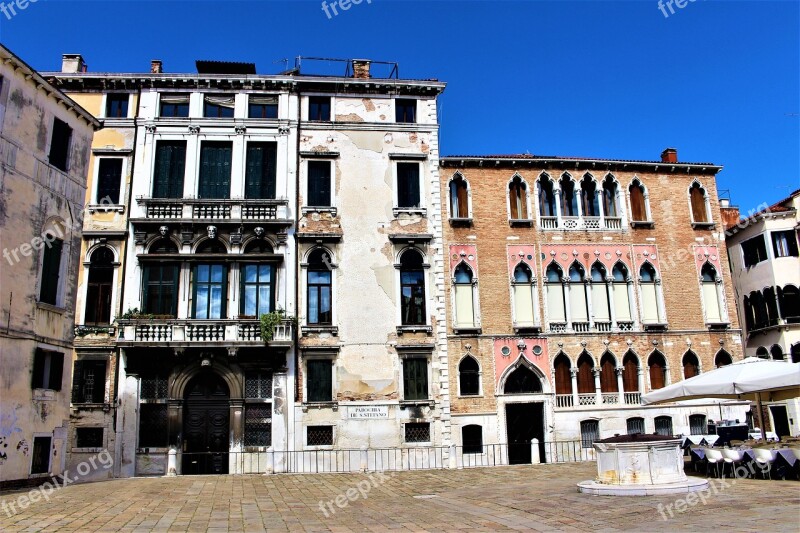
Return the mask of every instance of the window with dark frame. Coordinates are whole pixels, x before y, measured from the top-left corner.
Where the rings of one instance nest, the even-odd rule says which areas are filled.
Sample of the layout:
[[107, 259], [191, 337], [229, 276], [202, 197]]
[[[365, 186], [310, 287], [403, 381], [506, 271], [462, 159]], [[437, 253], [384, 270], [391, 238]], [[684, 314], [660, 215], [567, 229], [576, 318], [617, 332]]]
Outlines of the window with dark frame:
[[641, 222], [648, 221], [646, 205], [646, 200], [643, 185], [638, 180], [634, 180], [629, 187], [631, 210], [631, 220]]
[[706, 205], [706, 190], [697, 183], [694, 183], [690, 189], [690, 198], [692, 221], [695, 223], [702, 223], [704, 224], [709, 222], [708, 213]]
[[318, 249], [311, 253], [308, 260], [307, 279], [307, 325], [332, 325], [332, 274], [330, 268], [330, 255], [326, 250]]
[[190, 96], [187, 94], [162, 94], [160, 97], [160, 101], [159, 116], [165, 118], [187, 118], [189, 115], [189, 106]]
[[273, 376], [272, 372], [262, 371], [249, 371], [245, 373], [245, 399], [272, 399]]
[[332, 385], [332, 361], [329, 359], [309, 359], [306, 363], [307, 370], [306, 383], [308, 402], [329, 402], [333, 400]]
[[674, 435], [673, 430], [672, 422], [672, 418], [668, 416], [660, 416], [654, 418], [655, 430], [656, 434], [670, 437]]
[[275, 280], [275, 265], [267, 263], [254, 264], [244, 264], [240, 267], [241, 279], [241, 313], [246, 316], [252, 316], [259, 317], [263, 314], [273, 312], [274, 306], [275, 292], [274, 288]]
[[112, 290], [114, 267], [114, 254], [108, 247], [102, 247], [97, 249], [91, 254], [87, 287], [84, 321], [84, 325], [106, 325], [110, 323]]
[[420, 188], [420, 174], [419, 163], [407, 163], [399, 162], [397, 165], [397, 206], [400, 208], [419, 208], [421, 205]]
[[462, 427], [462, 446], [463, 444], [462, 453], [465, 454], [479, 454], [483, 453], [482, 430], [482, 426], [473, 424]]
[[248, 142], [247, 147], [245, 177], [245, 199], [276, 199], [277, 142]]
[[138, 407], [140, 408], [139, 419], [139, 448], [154, 448], [167, 447], [169, 434], [168, 427], [168, 404], [164, 403], [143, 403]]
[[179, 270], [179, 265], [171, 263], [144, 264], [143, 271], [143, 311], [148, 314], [177, 316], [177, 305]]
[[703, 435], [707, 433], [707, 427], [706, 416], [701, 414], [689, 415], [690, 435]]
[[763, 233], [762, 234], [742, 242], [741, 245], [743, 253], [745, 267], [748, 268], [768, 259], [766, 245]]
[[76, 428], [75, 448], [103, 448], [103, 443], [104, 429], [101, 427], [87, 427], [85, 428]]
[[333, 446], [333, 426], [307, 426], [307, 435], [306, 442], [308, 446]]
[[49, 437], [34, 437], [33, 442], [33, 446], [31, 462], [31, 474], [48, 474], [50, 469], [51, 445], [52, 439]]
[[643, 434], [645, 431], [645, 425], [644, 418], [638, 417], [629, 418], [626, 422], [628, 435], [635, 434]]
[[278, 118], [278, 96], [268, 96], [252, 95], [249, 97], [248, 108], [248, 118], [255, 119], [274, 119]]
[[129, 96], [128, 94], [107, 94], [106, 99], [106, 111], [105, 118], [127, 118], [128, 114]]
[[308, 188], [306, 205], [314, 207], [329, 207], [332, 205], [331, 192], [332, 188], [331, 183], [331, 161], [307, 161], [308, 177]]
[[594, 443], [599, 437], [599, 422], [596, 420], [586, 420], [580, 422], [581, 438], [581, 442], [582, 448], [592, 448]]
[[416, 123], [417, 99], [395, 99], [396, 117], [396, 123]]
[[153, 198], [182, 198], [185, 173], [186, 151], [186, 141], [157, 141], [153, 179]]
[[311, 96], [309, 99], [309, 108], [308, 121], [330, 121], [331, 103], [331, 98], [323, 96]]
[[271, 418], [272, 412], [272, 403], [264, 404], [247, 403], [245, 407], [245, 421], [243, 445], [248, 446], [266, 447], [271, 445], [271, 434], [272, 424]]
[[64, 362], [64, 353], [37, 348], [34, 354], [31, 385], [33, 389], [45, 389], [57, 391], [61, 391]]
[[100, 203], [104, 200], [113, 204], [119, 204], [123, 161], [121, 158], [100, 158], [98, 166], [98, 179], [96, 197], [96, 202]]
[[479, 366], [477, 361], [471, 356], [466, 356], [459, 365], [459, 391], [461, 396], [478, 396], [480, 388], [479, 381]]
[[55, 238], [52, 233], [48, 233], [45, 238], [40, 290], [39, 301], [51, 305], [58, 305], [59, 287], [59, 282], [61, 270], [61, 260], [63, 245], [63, 239]]
[[797, 234], [795, 230], [787, 230], [785, 231], [775, 231], [771, 234], [773, 246], [774, 254], [776, 258], [785, 257], [798, 257], [798, 249]]
[[204, 95], [203, 104], [204, 102], [204, 112], [203, 116], [206, 118], [234, 118], [235, 98], [233, 95]]
[[403, 253], [400, 260], [401, 302], [401, 323], [405, 326], [426, 325], [424, 268], [421, 254], [416, 249], [410, 249]]
[[403, 360], [403, 383], [404, 393], [403, 400], [408, 401], [429, 400], [429, 395], [427, 358], [419, 357], [408, 357]]
[[107, 362], [104, 360], [77, 360], [74, 364], [73, 372], [72, 403], [75, 404], [89, 404], [87, 403], [100, 404], [105, 402], [105, 390]]
[[427, 442], [431, 442], [430, 427], [430, 423], [406, 423], [404, 426], [404, 441], [408, 443]]
[[69, 153], [72, 134], [72, 128], [66, 122], [54, 117], [53, 128], [51, 134], [51, 142], [48, 160], [51, 165], [64, 172], [68, 172]]
[[223, 319], [226, 315], [227, 293], [227, 264], [199, 264], [194, 266], [193, 271], [193, 318], [200, 319]]

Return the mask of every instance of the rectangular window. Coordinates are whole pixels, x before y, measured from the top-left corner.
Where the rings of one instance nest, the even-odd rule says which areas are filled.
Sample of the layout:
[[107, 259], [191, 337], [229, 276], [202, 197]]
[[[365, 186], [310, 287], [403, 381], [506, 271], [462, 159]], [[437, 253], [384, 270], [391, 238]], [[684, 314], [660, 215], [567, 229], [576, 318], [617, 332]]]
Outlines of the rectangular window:
[[102, 158], [98, 160], [98, 178], [96, 198], [96, 202], [100, 203], [104, 200], [112, 204], [119, 204], [123, 160], [120, 158]]
[[644, 426], [644, 419], [639, 417], [627, 419], [627, 434], [629, 435], [638, 433], [642, 435], [645, 431]]
[[54, 118], [49, 155], [48, 160], [51, 165], [65, 172], [68, 170], [69, 152], [72, 133], [72, 128], [65, 122], [57, 118]]
[[57, 391], [61, 391], [64, 361], [64, 354], [62, 353], [37, 348], [34, 355], [32, 378], [32, 389], [47, 389]]
[[230, 195], [231, 165], [232, 157], [232, 142], [209, 141], [202, 143], [201, 147], [198, 198], [205, 199], [228, 199]]
[[168, 405], [165, 403], [149, 403], [145, 404], [140, 404], [139, 437], [139, 448], [164, 447], [168, 446]]
[[329, 402], [333, 400], [332, 393], [332, 361], [328, 359], [313, 359], [307, 361], [307, 371], [306, 382], [308, 397], [308, 402]]
[[667, 416], [659, 416], [661, 417], [656, 417], [654, 421], [655, 425], [655, 432], [659, 435], [672, 437], [674, 435], [673, 430], [671, 417]]
[[40, 292], [39, 301], [43, 303], [54, 305], [58, 305], [60, 270], [61, 272], [61, 260], [63, 245], [63, 240], [56, 238], [51, 234], [47, 234], [44, 248]]
[[235, 106], [235, 97], [232, 95], [204, 95], [204, 117], [209, 118], [233, 118]]
[[31, 474], [48, 474], [50, 469], [51, 445], [51, 437], [34, 437], [31, 467]]
[[160, 97], [160, 103], [159, 116], [166, 118], [185, 118], [189, 116], [189, 106], [190, 96], [187, 94], [162, 94]]
[[309, 269], [307, 286], [308, 298], [307, 321], [309, 325], [332, 325], [331, 278], [331, 272], [323, 269], [315, 270]]
[[141, 399], [146, 400], [167, 399], [168, 395], [168, 385], [166, 375], [162, 376], [151, 374], [149, 375], [143, 375], [141, 379], [140, 394]]
[[331, 162], [327, 161], [308, 161], [307, 165], [308, 171], [308, 192], [307, 205], [315, 207], [329, 207], [332, 205], [331, 192]]
[[273, 376], [271, 372], [247, 372], [245, 375], [245, 399], [268, 399], [272, 398], [272, 394]]
[[397, 206], [401, 208], [417, 208], [421, 206], [420, 195], [419, 168], [419, 163], [397, 163]]
[[308, 121], [330, 121], [331, 101], [330, 97], [317, 96], [309, 97], [309, 110]]
[[798, 257], [798, 245], [796, 233], [792, 230], [787, 231], [776, 231], [772, 233], [773, 250], [776, 258], [781, 257]]
[[274, 199], [276, 195], [276, 175], [277, 153], [277, 142], [249, 142], [247, 146], [245, 177], [245, 199]]
[[182, 198], [185, 173], [186, 149], [186, 141], [157, 141], [153, 182], [153, 198]]
[[224, 317], [227, 300], [227, 291], [226, 287], [227, 277], [227, 269], [225, 265], [219, 264], [199, 264], [194, 267], [194, 319], [220, 319]]
[[278, 96], [263, 96], [251, 95], [249, 98], [248, 117], [252, 119], [274, 119], [278, 118]]
[[595, 420], [589, 420], [580, 422], [582, 448], [592, 448], [593, 443], [599, 438], [599, 422]]
[[415, 357], [403, 359], [403, 372], [404, 400], [410, 401], [419, 400], [425, 400], [429, 399], [428, 381], [427, 358]]
[[73, 375], [72, 404], [95, 403], [104, 403], [105, 397], [106, 369], [106, 360], [79, 360], [74, 363]]
[[106, 111], [105, 118], [127, 118], [128, 114], [129, 96], [128, 94], [107, 94], [106, 99]]
[[473, 287], [471, 283], [457, 283], [452, 287], [454, 288], [456, 309], [456, 328], [471, 328], [475, 326], [475, 321], [473, 299]]
[[271, 412], [272, 408], [271, 404], [246, 404], [245, 409], [244, 446], [251, 446], [266, 447], [271, 445]]
[[417, 101], [413, 99], [395, 99], [396, 115], [396, 123], [416, 123], [416, 117]]
[[703, 435], [707, 433], [706, 415], [689, 415], [690, 433], [692, 435]]
[[179, 270], [178, 264], [165, 264], [145, 265], [143, 269], [143, 309], [146, 314], [165, 315], [177, 316], [177, 305]]
[[333, 446], [333, 426], [307, 426], [307, 439], [306, 441], [308, 446]]
[[242, 315], [259, 317], [263, 314], [271, 312], [274, 306], [274, 265], [270, 264], [246, 264], [241, 267], [242, 289], [241, 303], [242, 307]]
[[80, 448], [103, 448], [103, 442], [104, 430], [101, 426], [96, 428], [76, 428], [76, 434], [75, 447]]
[[759, 235], [741, 243], [744, 258], [745, 267], [751, 267], [763, 261], [767, 260], [767, 253], [765, 241], [763, 235]]
[[406, 443], [429, 442], [431, 441], [430, 430], [430, 423], [406, 423], [404, 426], [404, 439]]

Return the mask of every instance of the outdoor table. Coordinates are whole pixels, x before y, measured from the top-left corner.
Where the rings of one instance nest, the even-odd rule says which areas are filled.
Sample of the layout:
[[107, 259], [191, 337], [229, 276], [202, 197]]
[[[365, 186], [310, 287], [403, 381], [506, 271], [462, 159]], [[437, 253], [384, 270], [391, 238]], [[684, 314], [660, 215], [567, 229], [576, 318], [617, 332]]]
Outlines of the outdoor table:
[[[767, 431], [765, 434], [768, 441], [779, 441], [777, 434], [771, 431]], [[761, 431], [754, 431], [749, 433], [749, 438], [756, 440], [761, 439]]]

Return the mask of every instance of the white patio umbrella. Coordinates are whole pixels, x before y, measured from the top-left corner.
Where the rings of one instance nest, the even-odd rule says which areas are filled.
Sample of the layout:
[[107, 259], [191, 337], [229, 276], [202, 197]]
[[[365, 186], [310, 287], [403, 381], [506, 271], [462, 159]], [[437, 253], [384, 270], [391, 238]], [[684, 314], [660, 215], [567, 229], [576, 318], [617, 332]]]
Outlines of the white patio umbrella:
[[730, 365], [724, 366], [651, 392], [642, 396], [642, 405], [662, 403], [701, 398], [749, 399], [757, 401], [759, 418], [762, 434], [762, 438], [766, 438], [761, 409], [762, 396], [770, 401], [800, 397], [800, 363], [791, 363], [750, 357]]

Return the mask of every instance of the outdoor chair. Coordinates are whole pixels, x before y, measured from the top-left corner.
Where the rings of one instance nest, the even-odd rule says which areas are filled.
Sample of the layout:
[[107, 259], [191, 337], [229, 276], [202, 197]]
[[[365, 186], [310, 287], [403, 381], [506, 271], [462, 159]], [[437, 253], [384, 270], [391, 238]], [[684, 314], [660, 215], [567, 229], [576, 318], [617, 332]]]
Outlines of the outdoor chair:
[[766, 471], [771, 479], [772, 468], [776, 459], [769, 448], [753, 448], [754, 458], [755, 461], [762, 473], [762, 478], [765, 478], [764, 472]]
[[[745, 457], [744, 451], [725, 448], [721, 450], [722, 456], [723, 456], [724, 464], [730, 464], [733, 475], [733, 477], [737, 477], [736, 470], [736, 466], [740, 464], [744, 461]], [[724, 474], [724, 465], [723, 467], [723, 476]]]
[[707, 478], [709, 473], [709, 468], [712, 464], [714, 467], [716, 476], [719, 477], [719, 467], [721, 464], [723, 468], [722, 473], [724, 476], [724, 458], [722, 453], [720, 450], [711, 448], [704, 448], [705, 453], [706, 465], [706, 472]]

